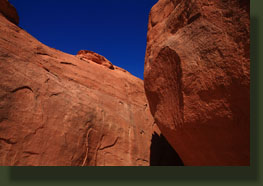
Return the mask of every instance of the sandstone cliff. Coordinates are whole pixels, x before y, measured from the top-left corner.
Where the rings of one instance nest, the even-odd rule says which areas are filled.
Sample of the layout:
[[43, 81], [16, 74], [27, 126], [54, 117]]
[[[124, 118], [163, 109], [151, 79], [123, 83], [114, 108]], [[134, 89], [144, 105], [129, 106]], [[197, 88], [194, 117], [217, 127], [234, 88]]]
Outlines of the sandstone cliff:
[[145, 88], [152, 114], [160, 129], [186, 165], [249, 165], [250, 159], [250, 142], [249, 138], [250, 130], [250, 98], [249, 91], [250, 83], [249, 28], [250, 24], [249, 15], [249, 1], [245, 0], [222, 1], [218, 0], [213, 1], [199, 0], [161, 0], [152, 8], [149, 19], [145, 65]]
[[47, 166], [129, 166], [150, 165], [150, 152], [153, 130], [153, 121], [145, 95], [143, 81], [133, 76], [126, 71], [113, 65], [105, 58], [95, 53], [80, 59], [79, 55], [73, 56], [45, 46], [23, 30], [7, 20], [14, 15], [4, 13], [15, 10], [9, 5], [3, 8], [2, 3], [8, 3], [4, 0], [0, 0], [1, 5], [0, 26], [0, 144], [0, 165]]

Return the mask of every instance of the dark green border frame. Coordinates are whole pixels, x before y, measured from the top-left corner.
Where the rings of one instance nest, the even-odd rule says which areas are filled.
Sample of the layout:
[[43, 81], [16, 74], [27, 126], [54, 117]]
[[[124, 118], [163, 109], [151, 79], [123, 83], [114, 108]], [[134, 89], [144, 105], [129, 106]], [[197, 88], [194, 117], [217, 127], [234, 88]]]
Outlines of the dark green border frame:
[[193, 185], [199, 184], [206, 185], [252, 185], [263, 185], [263, 164], [262, 160], [263, 152], [263, 139], [259, 132], [262, 131], [262, 126], [263, 116], [261, 115], [263, 107], [263, 101], [261, 96], [263, 93], [263, 75], [259, 73], [263, 70], [262, 61], [263, 57], [262, 53], [263, 49], [262, 43], [262, 36], [258, 33], [263, 33], [263, 11], [262, 0], [251, 0], [251, 166], [249, 167], [81, 167], [0, 167], [0, 185], [68, 185], [76, 184], [81, 185], [93, 184], [100, 185], [131, 185], [138, 184], [143, 185], [147, 184], [156, 185], [176, 185], [174, 184]]

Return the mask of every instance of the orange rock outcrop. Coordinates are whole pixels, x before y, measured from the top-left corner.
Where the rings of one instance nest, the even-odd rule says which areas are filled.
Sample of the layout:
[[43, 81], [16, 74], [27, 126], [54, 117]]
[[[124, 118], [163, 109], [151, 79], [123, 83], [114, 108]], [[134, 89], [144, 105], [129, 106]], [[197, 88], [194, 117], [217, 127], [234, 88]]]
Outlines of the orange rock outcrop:
[[185, 165], [250, 165], [250, 57], [249, 53], [250, 47], [249, 32], [250, 34], [249, 1], [243, 0], [224, 1], [218, 0], [213, 1], [199, 0], [194, 1], [188, 0], [160, 0], [152, 9], [149, 18], [144, 78], [145, 82], [145, 88], [152, 114], [161, 131], [182, 159]]
[[[95, 53], [82, 53], [83, 57], [70, 55], [44, 45], [22, 29], [7, 20], [5, 16], [0, 15], [0, 139], [0, 165], [11, 166], [150, 166], [150, 152], [153, 130], [153, 120], [149, 110], [148, 103], [144, 91], [143, 81], [120, 68], [111, 68], [112, 64], [103, 57]], [[1, 4], [7, 1], [0, 0]], [[104, 67], [108, 65], [109, 69]]]

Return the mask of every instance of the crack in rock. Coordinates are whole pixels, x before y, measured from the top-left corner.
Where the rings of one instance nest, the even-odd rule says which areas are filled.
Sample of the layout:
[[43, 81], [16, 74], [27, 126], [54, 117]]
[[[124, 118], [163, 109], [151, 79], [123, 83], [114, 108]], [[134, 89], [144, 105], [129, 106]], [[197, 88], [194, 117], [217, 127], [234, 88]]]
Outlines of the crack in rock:
[[0, 138], [0, 141], [4, 141], [5, 143], [10, 144], [12, 145], [18, 143], [16, 142], [11, 140], [13, 139], [10, 139]]
[[26, 89], [31, 91], [32, 92], [33, 92], [32, 88], [31, 88], [28, 86], [21, 86], [23, 87], [19, 87], [11, 91], [11, 93], [14, 93], [20, 90]]
[[119, 137], [117, 137], [114, 142], [113, 144], [109, 145], [108, 145], [104, 147], [99, 148], [98, 150], [104, 150], [108, 148], [110, 148], [114, 146], [115, 146], [119, 139]]

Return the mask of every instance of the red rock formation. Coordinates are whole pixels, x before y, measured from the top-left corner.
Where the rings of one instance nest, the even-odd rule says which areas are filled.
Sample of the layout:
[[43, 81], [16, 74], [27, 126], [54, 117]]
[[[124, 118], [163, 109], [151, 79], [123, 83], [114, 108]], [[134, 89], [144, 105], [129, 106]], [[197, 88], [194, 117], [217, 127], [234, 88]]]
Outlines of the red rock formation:
[[103, 56], [100, 55], [94, 52], [87, 50], [82, 50], [78, 52], [77, 57], [78, 57], [82, 60], [89, 62], [94, 62], [101, 65], [105, 66], [110, 69], [114, 70], [115, 69], [112, 63]]
[[110, 64], [105, 58], [93, 53], [85, 54], [90, 63], [79, 59], [79, 57], [73, 56], [45, 46], [23, 30], [10, 22], [0, 14], [0, 137], [0, 165], [33, 166], [109, 166], [129, 166], [150, 165], [150, 150], [152, 135], [152, 128], [153, 120], [151, 116], [144, 91], [143, 81], [118, 68], [113, 70], [97, 64]]
[[0, 14], [4, 15], [7, 19], [17, 25], [19, 24], [19, 17], [16, 10], [8, 1], [9, 0], [0, 0]]
[[149, 19], [145, 65], [145, 90], [150, 104], [151, 112], [161, 131], [181, 157], [185, 165], [250, 165], [250, 140], [249, 136], [250, 126], [250, 100], [249, 89], [250, 85], [249, 32], [249, 1], [243, 0], [224, 1], [218, 0], [212, 1], [198, 0], [194, 1], [188, 0], [161, 0], [152, 8]]

